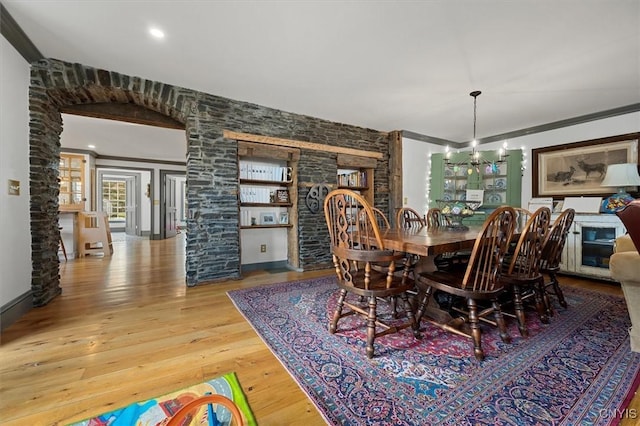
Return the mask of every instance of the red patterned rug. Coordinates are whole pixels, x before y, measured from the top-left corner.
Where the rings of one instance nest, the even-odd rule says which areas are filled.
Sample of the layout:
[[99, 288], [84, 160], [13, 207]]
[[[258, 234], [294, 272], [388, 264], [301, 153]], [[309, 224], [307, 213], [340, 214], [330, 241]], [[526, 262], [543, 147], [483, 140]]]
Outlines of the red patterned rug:
[[574, 288], [564, 289], [569, 309], [558, 308], [549, 325], [541, 324], [533, 314], [528, 321], [530, 335], [527, 339], [520, 336], [514, 321], [510, 324], [511, 344], [504, 344], [493, 327], [483, 328], [483, 345], [487, 358], [481, 363], [471, 356], [471, 340], [447, 333], [423, 321], [422, 340], [414, 339], [410, 329], [375, 340], [376, 356], [370, 360], [365, 356], [364, 335], [366, 327], [355, 315], [340, 323], [338, 333], [331, 335], [328, 331], [329, 316], [336, 302], [338, 290], [332, 277], [229, 291], [229, 297], [315, 404], [328, 423], [344, 425], [430, 425], [435, 424], [468, 425], [615, 425], [622, 416], [632, 416], [634, 412], [622, 410], [640, 381], [640, 354], [630, 352], [628, 329], [631, 323], [623, 298]]

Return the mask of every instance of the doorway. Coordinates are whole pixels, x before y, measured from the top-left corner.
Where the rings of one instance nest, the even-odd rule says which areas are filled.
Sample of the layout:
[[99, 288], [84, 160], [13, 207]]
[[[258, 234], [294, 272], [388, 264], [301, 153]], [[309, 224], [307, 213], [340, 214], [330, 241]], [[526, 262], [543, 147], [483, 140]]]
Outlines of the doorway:
[[186, 173], [181, 171], [164, 170], [160, 170], [160, 215], [161, 219], [160, 234], [160, 239], [165, 239], [174, 237], [179, 233], [185, 222], [186, 177]]
[[119, 232], [123, 231], [128, 235], [141, 236], [141, 230], [139, 225], [140, 221], [140, 173], [110, 172], [103, 170], [98, 170], [97, 194], [98, 204], [98, 210], [106, 213], [109, 223], [110, 229], [115, 232]]

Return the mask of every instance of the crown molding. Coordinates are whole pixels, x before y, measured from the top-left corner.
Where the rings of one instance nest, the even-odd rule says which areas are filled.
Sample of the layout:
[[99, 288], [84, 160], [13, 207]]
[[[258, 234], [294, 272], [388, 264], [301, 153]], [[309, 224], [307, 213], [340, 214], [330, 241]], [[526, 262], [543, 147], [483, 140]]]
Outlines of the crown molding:
[[42, 54], [32, 42], [8, 12], [4, 6], [0, 2], [0, 32], [28, 63], [32, 63], [45, 58]]
[[[640, 111], [640, 103], [628, 105], [607, 110], [566, 119], [527, 128], [495, 135], [478, 139], [478, 145], [529, 135], [589, 122]], [[463, 142], [457, 142], [425, 135], [407, 130], [401, 130], [402, 136], [411, 139], [430, 143], [442, 146], [449, 146], [454, 149], [459, 149], [466, 148], [471, 146], [471, 141]]]

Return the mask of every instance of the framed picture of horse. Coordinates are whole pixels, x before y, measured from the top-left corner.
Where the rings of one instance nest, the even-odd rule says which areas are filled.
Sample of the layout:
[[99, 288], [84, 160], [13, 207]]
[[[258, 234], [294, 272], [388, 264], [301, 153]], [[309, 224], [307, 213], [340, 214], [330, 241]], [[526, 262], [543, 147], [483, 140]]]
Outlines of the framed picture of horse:
[[[608, 166], [612, 164], [627, 163], [638, 163], [638, 144], [640, 132], [552, 146], [532, 150], [532, 197], [552, 197], [560, 200], [566, 196], [588, 195], [605, 197], [616, 191], [616, 188], [600, 186]], [[626, 190], [634, 192], [638, 189], [634, 187]]]

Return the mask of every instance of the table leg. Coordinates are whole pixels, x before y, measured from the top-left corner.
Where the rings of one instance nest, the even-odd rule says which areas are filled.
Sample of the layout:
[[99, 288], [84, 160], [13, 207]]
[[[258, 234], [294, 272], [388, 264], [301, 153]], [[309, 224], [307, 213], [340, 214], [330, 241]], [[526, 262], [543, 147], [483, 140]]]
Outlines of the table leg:
[[[427, 316], [439, 323], [448, 325], [454, 328], [458, 328], [462, 325], [460, 318], [455, 318], [449, 314], [446, 310], [441, 309], [436, 299], [431, 294], [430, 300], [424, 311], [423, 315]], [[414, 272], [416, 276], [423, 272], [432, 272], [437, 270], [434, 260], [436, 256], [422, 256], [416, 265]]]

